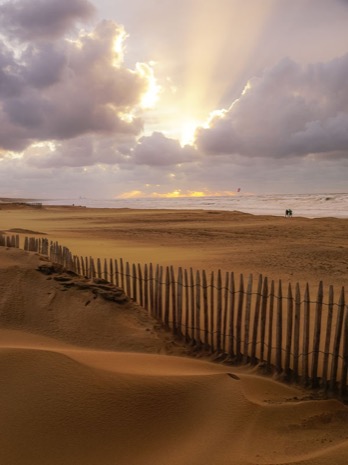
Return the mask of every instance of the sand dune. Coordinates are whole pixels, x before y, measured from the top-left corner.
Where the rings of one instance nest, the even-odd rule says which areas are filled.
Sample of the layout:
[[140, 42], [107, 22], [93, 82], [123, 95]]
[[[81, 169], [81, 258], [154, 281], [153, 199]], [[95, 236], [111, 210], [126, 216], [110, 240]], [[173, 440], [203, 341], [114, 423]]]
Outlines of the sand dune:
[[[345, 463], [348, 450], [347, 411], [336, 401], [300, 401], [295, 389], [245, 373], [238, 373], [238, 379], [228, 375], [229, 371], [224, 368], [206, 363], [167, 356], [111, 353], [67, 350], [57, 350], [1, 347], [0, 354], [2, 380], [0, 392], [2, 419], [0, 446], [2, 463], [13, 464], [113, 464], [145, 464], [156, 463], [183, 464], [312, 463]], [[98, 358], [107, 361], [97, 367]]]
[[37, 255], [19, 251], [1, 249], [0, 254], [0, 463], [6, 465], [157, 465], [306, 464], [326, 465], [347, 463], [348, 449], [348, 408], [336, 400], [314, 400], [310, 393], [261, 376], [247, 367], [233, 367], [185, 356], [186, 349], [173, 341], [170, 335], [158, 329], [155, 322], [132, 302], [122, 305], [105, 301], [88, 290], [66, 289], [58, 282], [38, 272], [37, 268], [41, 261]]

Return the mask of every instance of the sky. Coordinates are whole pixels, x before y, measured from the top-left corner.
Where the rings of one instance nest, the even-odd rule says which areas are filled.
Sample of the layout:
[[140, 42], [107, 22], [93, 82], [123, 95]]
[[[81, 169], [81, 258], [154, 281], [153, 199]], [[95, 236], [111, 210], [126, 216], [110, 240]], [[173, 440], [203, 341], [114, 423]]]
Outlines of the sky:
[[238, 190], [250, 194], [348, 192], [348, 0], [164, 0], [0, 0], [0, 196], [42, 198], [113, 198], [236, 195]]

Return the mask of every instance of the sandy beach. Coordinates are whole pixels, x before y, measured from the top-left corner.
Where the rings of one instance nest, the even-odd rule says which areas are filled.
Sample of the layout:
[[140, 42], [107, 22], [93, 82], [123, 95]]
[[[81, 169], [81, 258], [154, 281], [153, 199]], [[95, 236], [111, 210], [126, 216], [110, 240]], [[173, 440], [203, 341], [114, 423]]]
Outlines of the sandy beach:
[[326, 218], [311, 219], [294, 217], [258, 216], [236, 212], [192, 210], [143, 210], [121, 209], [92, 209], [80, 207], [60, 207], [52, 206], [40, 208], [29, 207], [24, 204], [0, 204], [0, 230], [18, 232], [30, 236], [30, 232], [39, 233], [68, 247], [74, 254], [102, 258], [121, 258], [132, 263], [150, 263], [211, 271], [217, 270], [256, 275], [261, 274], [275, 280], [281, 279], [286, 283], [310, 283], [315, 289], [321, 279], [326, 287], [331, 284], [338, 288], [348, 285], [348, 219]]
[[[36, 268], [45, 261], [36, 254], [2, 247], [0, 251], [0, 340], [1, 373], [0, 404], [1, 411], [0, 462], [7, 465], [154, 465], [228, 465], [267, 464], [346, 465], [348, 455], [348, 407], [336, 399], [318, 400], [311, 392], [260, 375], [255, 368], [229, 366], [190, 356], [189, 350], [161, 328], [142, 308], [130, 301], [123, 304], [105, 301], [88, 289], [67, 288], [50, 276], [40, 273]], [[0, 231], [18, 233], [21, 237], [33, 235], [59, 241], [74, 253], [102, 258], [122, 258], [132, 263], [152, 263], [213, 271], [218, 270], [258, 274], [293, 283], [309, 283], [314, 290], [320, 279], [338, 289], [348, 284], [348, 220], [329, 218], [315, 220], [251, 215], [236, 212], [108, 209], [89, 209], [77, 207], [31, 207], [24, 204], [0, 204]]]

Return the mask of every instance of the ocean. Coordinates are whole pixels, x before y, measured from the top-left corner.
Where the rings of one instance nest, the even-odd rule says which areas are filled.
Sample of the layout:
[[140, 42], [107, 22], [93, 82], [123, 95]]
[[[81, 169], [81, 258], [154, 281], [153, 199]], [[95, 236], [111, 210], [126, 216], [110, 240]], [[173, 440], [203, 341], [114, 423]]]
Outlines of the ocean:
[[258, 215], [264, 215], [285, 216], [285, 209], [291, 209], [294, 216], [313, 218], [327, 217], [348, 218], [348, 193], [298, 194], [261, 195], [245, 194], [239, 193], [233, 196], [190, 197], [168, 198], [143, 198], [121, 199], [96, 199], [90, 198], [64, 199], [36, 200], [45, 205], [71, 205], [98, 208], [125, 208], [148, 209], [195, 209], [214, 210], [237, 211]]

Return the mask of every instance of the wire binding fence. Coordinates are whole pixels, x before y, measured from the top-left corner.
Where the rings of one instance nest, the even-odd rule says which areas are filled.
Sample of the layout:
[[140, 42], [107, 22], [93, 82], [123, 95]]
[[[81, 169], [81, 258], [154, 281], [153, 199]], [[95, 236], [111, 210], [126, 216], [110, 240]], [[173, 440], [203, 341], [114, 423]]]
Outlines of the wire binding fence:
[[[120, 259], [98, 259], [73, 255], [68, 248], [44, 238], [25, 237], [24, 250], [37, 252], [48, 257], [54, 263], [59, 264], [65, 269], [90, 279], [99, 278], [122, 288], [129, 297], [142, 306], [167, 329], [172, 331], [176, 336], [195, 346], [199, 350], [216, 353], [219, 358], [235, 364], [249, 364], [262, 366], [265, 371], [278, 374], [281, 378], [347, 400], [348, 346], [348, 310], [343, 286], [337, 294], [331, 285], [324, 297], [323, 282], [319, 283], [315, 300], [311, 298], [308, 284], [302, 290], [297, 282], [295, 286], [288, 284], [285, 290], [281, 280], [276, 282], [260, 275], [256, 281], [252, 274], [246, 280], [242, 273], [237, 278], [233, 272], [213, 272], [208, 276], [205, 271], [196, 271], [150, 264], [131, 264]], [[0, 244], [9, 247], [19, 247], [19, 237], [0, 235]]]

